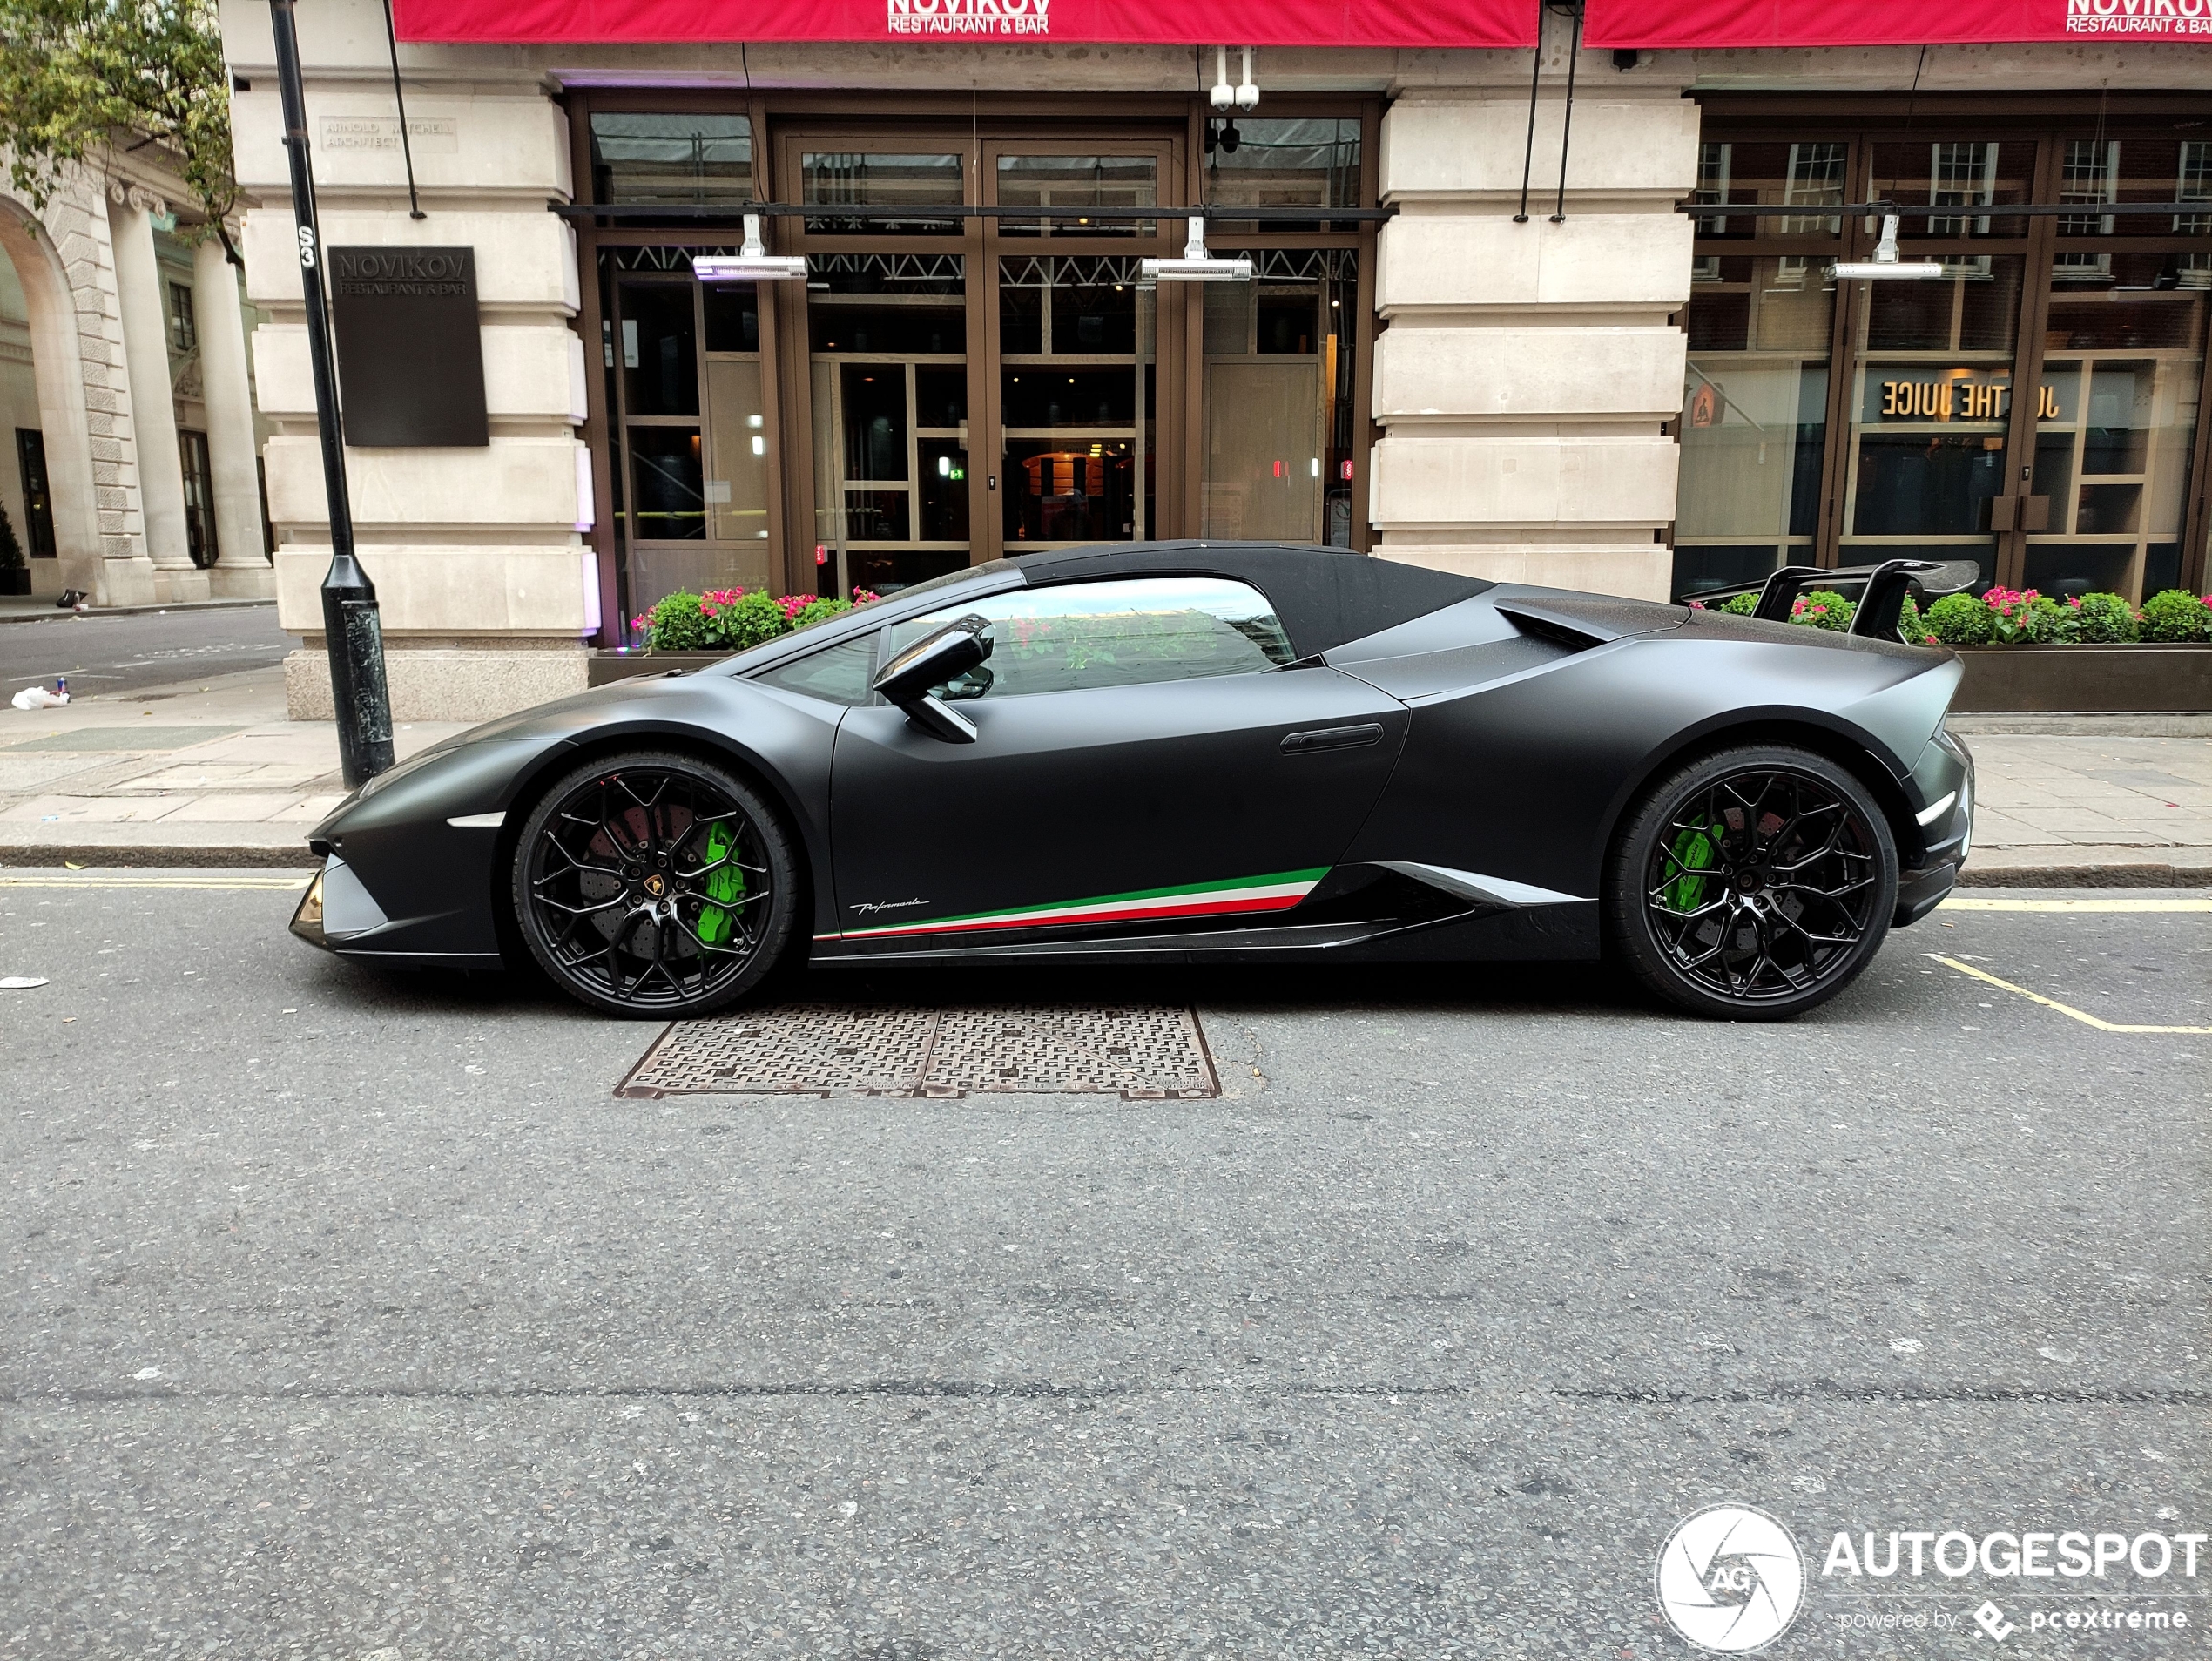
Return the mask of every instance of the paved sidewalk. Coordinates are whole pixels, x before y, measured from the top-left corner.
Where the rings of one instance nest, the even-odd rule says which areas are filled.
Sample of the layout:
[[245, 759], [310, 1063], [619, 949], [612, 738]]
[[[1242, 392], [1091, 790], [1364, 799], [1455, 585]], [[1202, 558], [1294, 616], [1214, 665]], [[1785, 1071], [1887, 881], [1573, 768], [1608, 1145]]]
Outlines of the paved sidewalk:
[[[165, 687], [76, 699], [66, 708], [23, 712], [0, 706], [0, 864], [301, 866], [314, 863], [301, 839], [344, 794], [334, 730], [323, 723], [291, 723], [285, 716], [282, 668], [273, 666]], [[467, 725], [415, 723], [395, 732], [395, 750], [402, 759]]]
[[1967, 881], [1976, 885], [2088, 886], [2188, 885], [2212, 881], [2212, 738], [1968, 732], [1961, 735], [1975, 756], [1979, 799]]
[[[311, 863], [301, 838], [343, 793], [332, 727], [285, 719], [281, 668], [271, 667], [135, 692], [80, 699], [65, 709], [22, 712], [0, 706], [0, 864], [292, 866]], [[2194, 717], [2153, 722], [2052, 718], [2034, 724], [2058, 731], [1974, 730], [2020, 727], [2026, 718], [1960, 717], [1958, 721], [1977, 758], [1981, 798], [1967, 881], [1978, 886], [2192, 886], [2212, 881], [2212, 721], [2202, 735], [2175, 736], [2199, 725]], [[402, 758], [455, 732], [462, 724], [409, 723], [395, 734]], [[2127, 730], [2148, 726], [2166, 735], [2132, 737]]]

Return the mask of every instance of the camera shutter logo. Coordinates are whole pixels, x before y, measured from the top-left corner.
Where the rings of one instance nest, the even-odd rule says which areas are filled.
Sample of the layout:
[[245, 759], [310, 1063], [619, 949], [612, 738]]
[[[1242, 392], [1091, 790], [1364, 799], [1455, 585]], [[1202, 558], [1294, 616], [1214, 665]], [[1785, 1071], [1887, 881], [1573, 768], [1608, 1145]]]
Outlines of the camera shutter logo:
[[1802, 1604], [1804, 1583], [1804, 1564], [1791, 1535], [1776, 1518], [1754, 1508], [1723, 1504], [1705, 1508], [1678, 1523], [1661, 1550], [1656, 1576], [1656, 1595], [1673, 1630], [1694, 1647], [1715, 1653], [1746, 1653], [1765, 1648], [1786, 1631]]

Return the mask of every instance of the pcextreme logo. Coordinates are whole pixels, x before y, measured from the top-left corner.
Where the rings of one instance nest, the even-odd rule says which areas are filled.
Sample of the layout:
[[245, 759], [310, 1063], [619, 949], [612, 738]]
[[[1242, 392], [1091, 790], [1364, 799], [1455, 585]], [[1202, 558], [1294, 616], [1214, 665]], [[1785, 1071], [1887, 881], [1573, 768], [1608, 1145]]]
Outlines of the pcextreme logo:
[[887, 30], [893, 36], [981, 37], [1049, 37], [1049, 0], [887, 0]]
[[1677, 1524], [1662, 1548], [1656, 1571], [1656, 1590], [1662, 1610], [1677, 1634], [1696, 1648], [1715, 1653], [1735, 1654], [1756, 1651], [1771, 1644], [1789, 1628], [1803, 1601], [1806, 1569], [1791, 1535], [1777, 1519], [1762, 1510], [1741, 1505], [1716, 1504], [1693, 1514]]

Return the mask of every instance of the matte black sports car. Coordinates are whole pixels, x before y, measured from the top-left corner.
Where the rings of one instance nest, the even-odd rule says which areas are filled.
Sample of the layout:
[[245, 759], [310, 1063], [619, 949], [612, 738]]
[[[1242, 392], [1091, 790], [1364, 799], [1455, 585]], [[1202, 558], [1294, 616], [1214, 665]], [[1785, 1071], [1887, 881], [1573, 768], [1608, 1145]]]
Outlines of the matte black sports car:
[[[744, 998], [779, 965], [1056, 961], [1594, 959], [1615, 952], [1650, 989], [1690, 1011], [1732, 1018], [1781, 1018], [1831, 997], [1865, 965], [1890, 928], [1913, 922], [1948, 891], [1970, 843], [1972, 762], [1942, 723], [1961, 671], [1950, 652], [1901, 645], [1895, 626], [1912, 568], [1897, 561], [1866, 577], [1853, 633], [1471, 578], [1342, 552], [1250, 544], [1173, 543], [1048, 551], [959, 571], [694, 672], [635, 678], [481, 726], [382, 774], [340, 806], [310, 839], [326, 861], [293, 927], [347, 957], [457, 964], [531, 961], [585, 1003], [623, 1016], [698, 1014]], [[1770, 580], [1762, 611], [1785, 618], [1800, 572]]]

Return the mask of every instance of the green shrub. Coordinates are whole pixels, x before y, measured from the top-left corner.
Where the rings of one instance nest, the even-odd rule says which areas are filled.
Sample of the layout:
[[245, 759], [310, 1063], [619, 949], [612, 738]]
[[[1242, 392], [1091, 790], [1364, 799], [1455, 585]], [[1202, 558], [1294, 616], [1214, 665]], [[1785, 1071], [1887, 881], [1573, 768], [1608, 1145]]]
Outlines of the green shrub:
[[851, 602], [832, 597], [819, 597], [812, 599], [791, 614], [791, 624], [794, 630], [808, 627], [853, 610]]
[[0, 570], [21, 569], [25, 564], [24, 555], [17, 534], [3, 505], [0, 507]]
[[2074, 606], [2081, 641], [2101, 644], [2131, 643], [2138, 639], [2138, 628], [2134, 610], [2121, 596], [2107, 592], [2085, 595]]
[[2074, 610], [2045, 596], [2035, 595], [2030, 602], [2020, 628], [2020, 638], [2030, 644], [2070, 644], [2080, 640], [2080, 619]]
[[2141, 638], [2159, 644], [2212, 641], [2212, 601], [2178, 588], [2158, 592], [2144, 603], [2140, 618]]
[[1831, 590], [1814, 590], [1802, 595], [1794, 602], [1791, 620], [1793, 624], [1839, 631], [1847, 630], [1855, 609], [1851, 602], [1840, 593]]
[[633, 620], [633, 626], [640, 631], [647, 651], [662, 652], [715, 651], [718, 629], [713, 620], [703, 609], [702, 597], [683, 590], [663, 597], [651, 609]]
[[721, 607], [717, 617], [720, 637], [719, 648], [725, 651], [742, 651], [788, 632], [792, 625], [788, 611], [764, 591], [743, 594], [732, 603]]
[[1996, 635], [1996, 619], [1991, 609], [1976, 597], [1966, 593], [1955, 593], [1939, 599], [1927, 610], [1924, 620], [1928, 629], [1941, 644], [1952, 646], [1968, 646], [1989, 644]]
[[1739, 616], [1750, 616], [1756, 609], [1759, 595], [1756, 591], [1736, 595], [1712, 610], [1726, 614]]
[[1916, 600], [1908, 593], [1903, 600], [1898, 631], [1900, 638], [1908, 644], [1918, 645], [1929, 644], [1932, 638]]
[[682, 590], [666, 596], [631, 622], [648, 653], [738, 652], [853, 610], [854, 602], [873, 602], [878, 596], [856, 588], [853, 600], [810, 595], [771, 596], [766, 592], [730, 589], [695, 594]]

